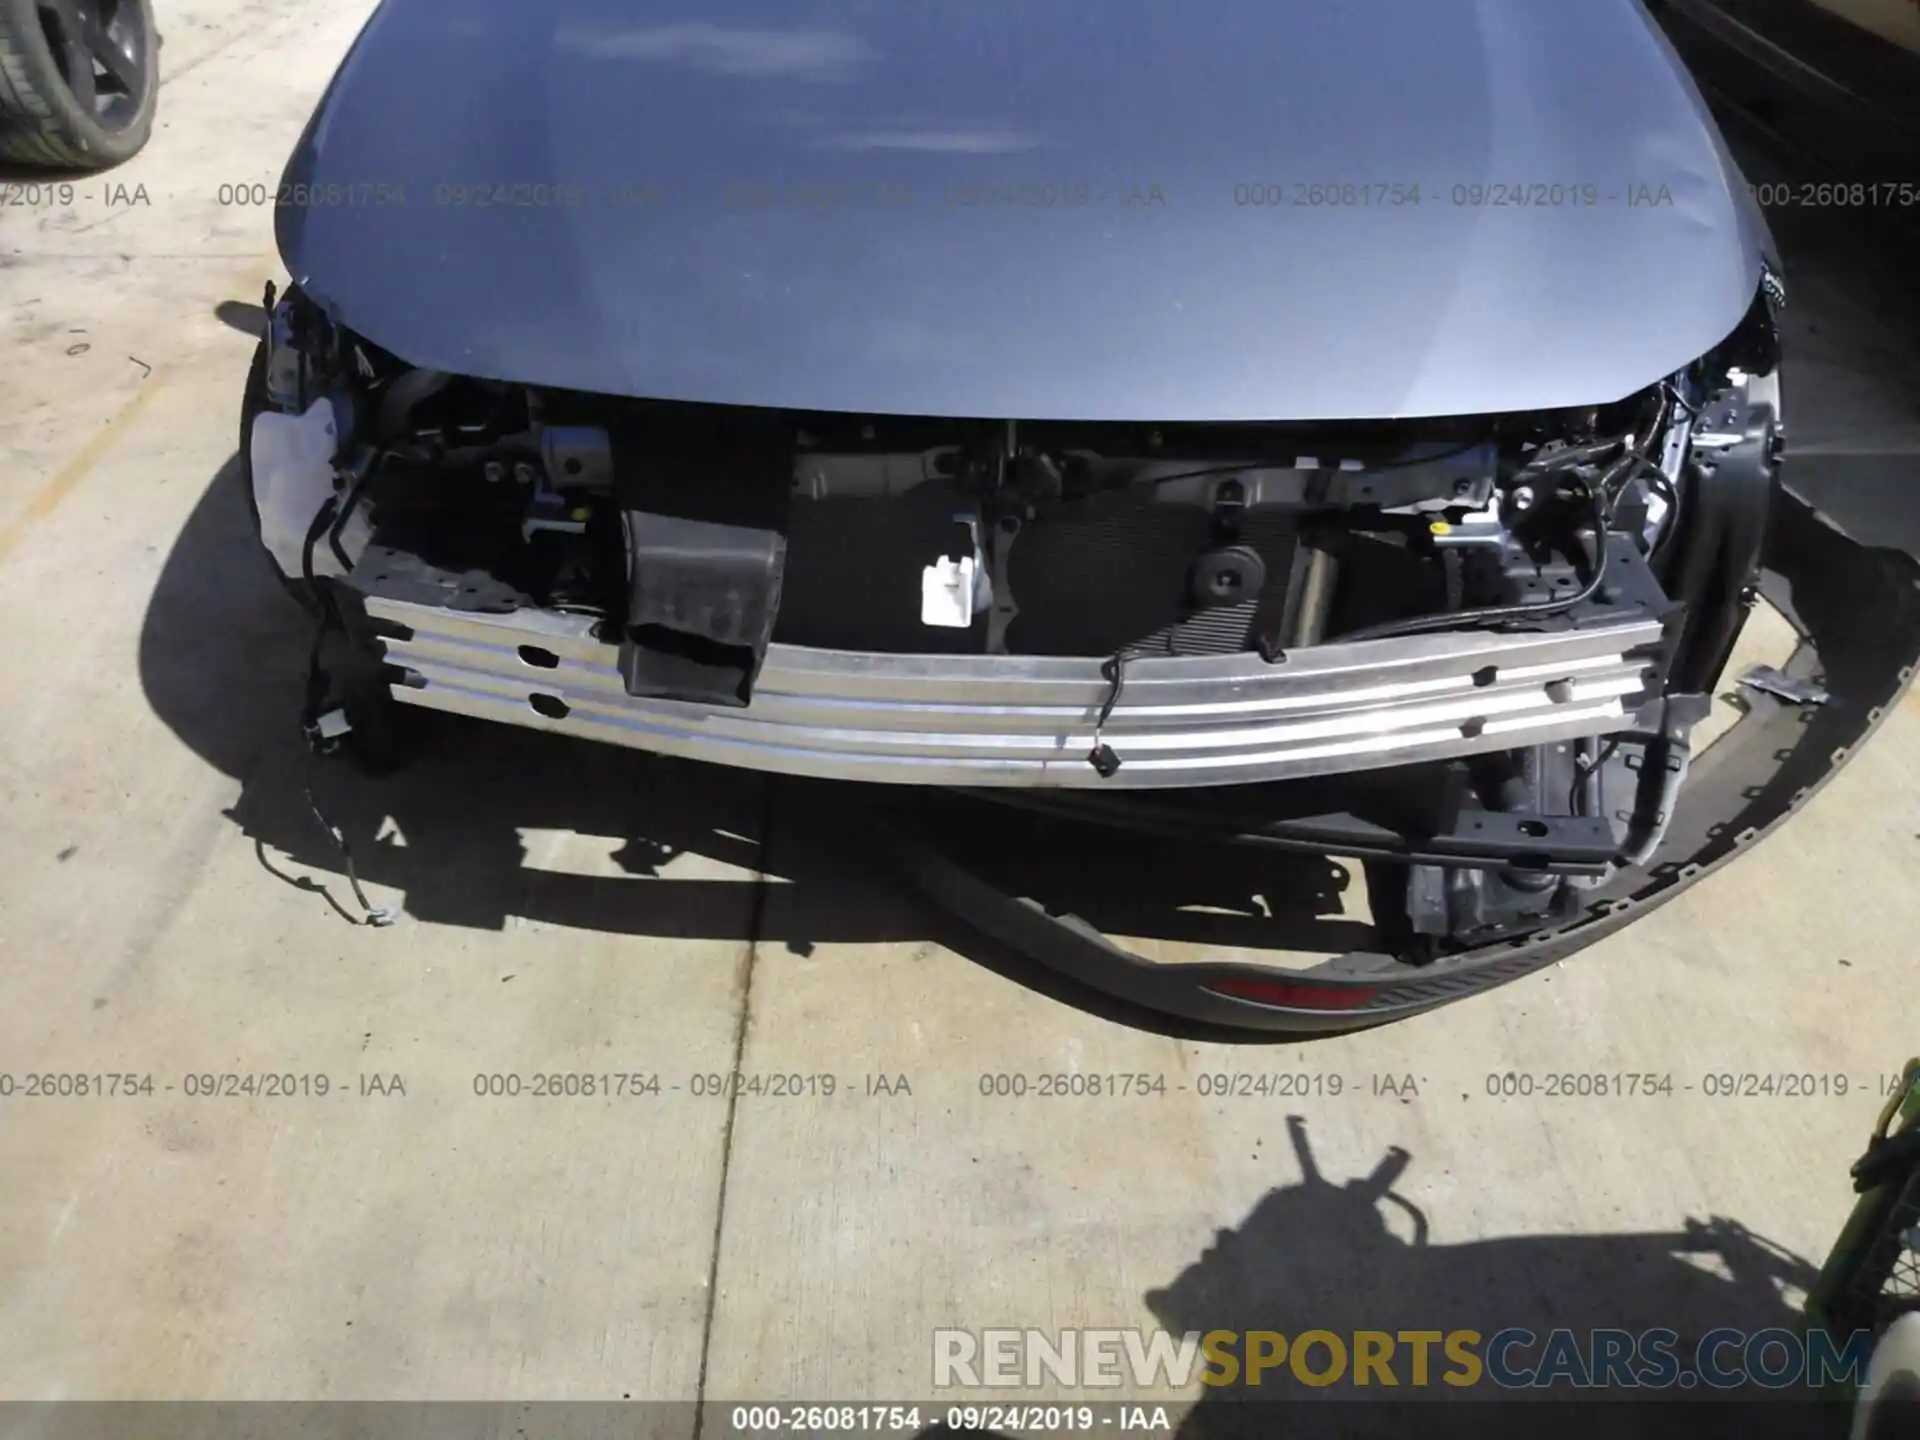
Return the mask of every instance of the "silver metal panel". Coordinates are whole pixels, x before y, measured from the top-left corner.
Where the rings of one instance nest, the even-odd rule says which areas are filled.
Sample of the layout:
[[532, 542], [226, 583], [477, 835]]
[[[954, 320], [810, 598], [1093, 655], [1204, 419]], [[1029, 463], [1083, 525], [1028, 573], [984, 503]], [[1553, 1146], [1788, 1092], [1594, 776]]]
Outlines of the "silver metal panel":
[[1401, 764], [1608, 731], [1641, 692], [1659, 625], [1643, 619], [1558, 635], [1440, 634], [1306, 649], [1273, 666], [1251, 654], [1133, 661], [1103, 736], [1125, 763], [1104, 782], [1085, 761], [1107, 685], [1098, 658], [896, 655], [770, 646], [749, 707], [731, 708], [629, 697], [619, 677], [616, 647], [596, 639], [586, 618], [536, 610], [501, 616], [464, 614], [389, 600], [372, 600], [368, 612], [412, 631], [386, 643], [388, 658], [411, 673], [392, 693], [403, 702], [703, 760], [794, 774], [895, 783], [1141, 788], [1243, 783]]
[[1175, 5], [1129, 0], [798, 6], [778, 0], [708, 0], [678, 8], [619, 0], [384, 0], [332, 82], [282, 179], [329, 201], [276, 208], [276, 239], [290, 275], [335, 318], [415, 365], [520, 383], [662, 399], [860, 413], [1172, 422], [1438, 416], [1582, 406], [1618, 399], [1689, 363], [1733, 331], [1753, 299], [1766, 242], [1764, 222], [1691, 80], [1639, 0], [1403, 0]]

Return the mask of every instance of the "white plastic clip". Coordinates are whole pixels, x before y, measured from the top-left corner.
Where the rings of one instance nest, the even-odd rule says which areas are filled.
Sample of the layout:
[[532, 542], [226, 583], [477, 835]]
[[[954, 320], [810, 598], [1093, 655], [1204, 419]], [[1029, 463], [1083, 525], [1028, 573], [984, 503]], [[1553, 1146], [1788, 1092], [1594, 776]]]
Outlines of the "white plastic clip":
[[923, 569], [921, 622], [929, 626], [964, 629], [970, 627], [973, 619], [976, 563], [972, 556], [957, 559], [942, 556]]

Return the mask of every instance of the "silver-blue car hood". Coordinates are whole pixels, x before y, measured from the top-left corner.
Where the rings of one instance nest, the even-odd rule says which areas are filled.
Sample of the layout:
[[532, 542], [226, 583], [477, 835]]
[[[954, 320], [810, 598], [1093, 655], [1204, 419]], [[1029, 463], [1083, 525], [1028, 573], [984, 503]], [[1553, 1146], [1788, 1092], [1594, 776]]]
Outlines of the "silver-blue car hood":
[[1422, 416], [1585, 405], [1619, 398], [1692, 360], [1730, 333], [1753, 300], [1768, 243], [1765, 228], [1694, 87], [1638, 0], [1202, 0], [968, 0], [964, 3], [578, 0], [384, 0], [347, 57], [288, 166], [277, 234], [289, 273], [340, 320], [413, 364], [527, 383], [673, 399], [859, 412], [1167, 421]]

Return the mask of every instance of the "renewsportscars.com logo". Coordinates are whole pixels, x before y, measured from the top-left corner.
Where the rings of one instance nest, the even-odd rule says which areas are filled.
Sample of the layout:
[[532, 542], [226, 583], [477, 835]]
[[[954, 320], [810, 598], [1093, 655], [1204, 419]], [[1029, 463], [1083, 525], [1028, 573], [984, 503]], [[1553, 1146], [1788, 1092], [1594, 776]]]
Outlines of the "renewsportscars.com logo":
[[1028, 1329], [939, 1330], [933, 1336], [933, 1383], [936, 1389], [1155, 1388], [1289, 1386], [1419, 1389], [1430, 1387], [1524, 1389], [1729, 1390], [1749, 1386], [1775, 1390], [1861, 1383], [1873, 1348], [1873, 1334], [1863, 1330], [1844, 1336], [1774, 1327], [1751, 1332], [1721, 1327], [1690, 1341], [1671, 1329], [1536, 1332], [1513, 1326], [1488, 1334], [1476, 1330], [1228, 1331], [1172, 1333], [1155, 1329], [1069, 1329], [1053, 1332]]

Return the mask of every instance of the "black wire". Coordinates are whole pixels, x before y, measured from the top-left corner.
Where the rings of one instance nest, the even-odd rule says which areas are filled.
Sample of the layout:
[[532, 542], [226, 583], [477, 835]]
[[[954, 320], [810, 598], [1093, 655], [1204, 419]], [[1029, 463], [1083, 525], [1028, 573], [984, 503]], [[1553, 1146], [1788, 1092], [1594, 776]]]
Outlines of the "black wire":
[[1652, 478], [1649, 483], [1656, 481], [1671, 491], [1671, 484], [1661, 467], [1645, 452], [1637, 448], [1623, 447], [1623, 465], [1607, 477], [1605, 483], [1612, 486], [1612, 495], [1615, 502], [1641, 470], [1648, 472]]
[[364, 914], [352, 923], [380, 928], [391, 923], [393, 916], [391, 909], [372, 905], [362, 887], [350, 847], [342, 831], [330, 821], [319, 805], [314, 794], [314, 756], [310, 747], [306, 756], [305, 795], [312, 817], [328, 835], [342, 859], [351, 890]]
[[1659, 532], [1648, 549], [1648, 560], [1654, 560], [1662, 554], [1666, 545], [1677, 531], [1682, 505], [1679, 491], [1665, 471], [1642, 455], [1646, 468], [1645, 478], [1649, 488], [1666, 501], [1667, 511], [1661, 518]]
[[1605, 481], [1587, 487], [1595, 526], [1596, 554], [1592, 573], [1586, 583], [1571, 595], [1541, 601], [1428, 615], [1386, 622], [1333, 638], [1339, 644], [1437, 632], [1442, 630], [1531, 620], [1563, 613], [1593, 597], [1605, 580], [1611, 506]]
[[328, 533], [330, 547], [343, 570], [351, 571], [354, 563], [346, 553], [342, 541], [344, 530], [366, 490], [375, 469], [389, 452], [381, 451], [374, 456], [352, 487], [331, 526]]
[[[1660, 532], [1648, 550], [1649, 561], [1659, 556], [1668, 542], [1677, 531], [1681, 502], [1679, 491], [1660, 465], [1642, 450], [1628, 449], [1624, 455], [1636, 471], [1644, 472], [1644, 478], [1649, 488], [1666, 500], [1668, 507], [1667, 513], [1662, 517]], [[1615, 493], [1615, 501], [1636, 476], [1630, 472], [1621, 481]]]
[[1124, 683], [1127, 655], [1124, 649], [1112, 656], [1102, 667], [1102, 676], [1109, 681], [1110, 688], [1096, 721], [1096, 737], [1109, 720], [1120, 697]]
[[[323, 606], [310, 649], [306, 691], [300, 718], [303, 743], [306, 747], [304, 792], [311, 814], [341, 855], [351, 890], [365, 914], [355, 923], [377, 927], [389, 925], [393, 918], [391, 910], [373, 906], [362, 889], [349, 845], [342, 831], [327, 818], [314, 795], [314, 739], [325, 695], [324, 646], [327, 635], [334, 629], [346, 629], [332, 589], [319, 587], [313, 566], [315, 546], [330, 529], [337, 535], [345, 513], [337, 495], [330, 495], [318, 510], [304, 540], [301, 565], [303, 581]], [[354, 497], [365, 483], [365, 475], [355, 487]]]
[[1569, 792], [1567, 804], [1570, 813], [1575, 809], [1575, 803], [1583, 788], [1586, 780], [1593, 772], [1600, 769], [1616, 750], [1621, 742], [1621, 736], [1615, 735], [1607, 738], [1603, 745], [1597, 749], [1590, 762], [1585, 762], [1576, 754], [1573, 763], [1575, 778]]
[[1094, 743], [1086, 758], [1088, 762], [1104, 778], [1109, 778], [1120, 769], [1121, 759], [1103, 740], [1103, 730], [1117, 704], [1124, 685], [1127, 653], [1123, 648], [1102, 665], [1102, 674], [1109, 684], [1109, 689], [1095, 722]]
[[332, 592], [319, 586], [313, 566], [314, 550], [321, 536], [327, 532], [337, 515], [338, 495], [330, 495], [316, 514], [304, 539], [301, 566], [303, 583], [320, 607], [321, 613], [310, 649], [305, 701], [302, 714], [303, 732], [316, 721], [324, 690], [322, 652], [326, 635], [336, 625], [343, 626]]

